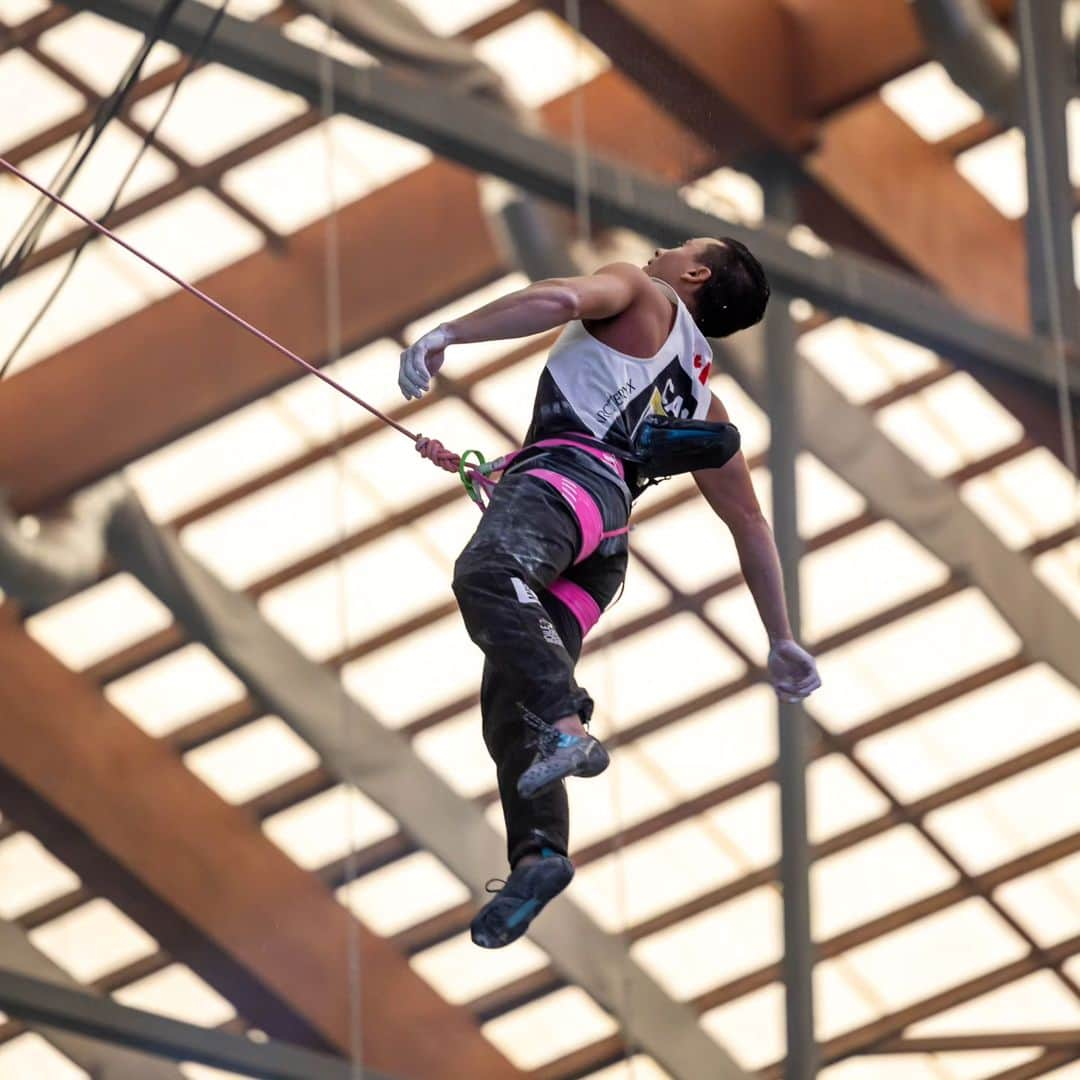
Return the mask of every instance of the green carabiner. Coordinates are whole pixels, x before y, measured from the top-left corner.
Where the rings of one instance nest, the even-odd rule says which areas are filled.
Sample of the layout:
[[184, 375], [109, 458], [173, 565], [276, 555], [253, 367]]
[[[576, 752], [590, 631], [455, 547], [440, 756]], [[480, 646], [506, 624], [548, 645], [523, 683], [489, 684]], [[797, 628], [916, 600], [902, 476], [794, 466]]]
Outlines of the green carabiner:
[[476, 465], [481, 472], [486, 462], [484, 455], [478, 450], [466, 450], [460, 457], [458, 472], [459, 478], [470, 498], [481, 506], [481, 497], [471, 476], [466, 471], [471, 456], [475, 458]]

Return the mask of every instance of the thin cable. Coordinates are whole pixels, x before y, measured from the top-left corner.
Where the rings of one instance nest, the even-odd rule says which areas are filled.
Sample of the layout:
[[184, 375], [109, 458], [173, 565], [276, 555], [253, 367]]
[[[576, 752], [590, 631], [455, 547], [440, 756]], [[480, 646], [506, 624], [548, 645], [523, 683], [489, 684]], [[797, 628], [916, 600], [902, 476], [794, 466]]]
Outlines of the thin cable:
[[0, 167], [4, 168], [101, 234], [105, 236], [172, 281], [181, 288], [221, 314], [370, 413], [414, 442], [419, 438], [404, 426], [361, 398], [294, 352], [217, 301], [198, 288], [164, 267], [104, 226], [80, 211], [30, 177], [4, 158], [0, 156]]
[[[184, 0], [166, 0], [121, 79], [110, 96], [100, 102], [92, 122], [79, 136], [49, 184], [50, 189], [58, 188], [60, 196], [65, 194], [107, 126], [118, 114], [140, 76], [147, 57]], [[23, 264], [32, 252], [54, 209], [53, 204], [39, 201], [32, 209], [9, 243], [0, 262], [0, 288], [18, 276]], [[78, 148], [89, 132], [89, 140], [79, 153]]]
[[[224, 17], [230, 0], [222, 0], [196, 47], [189, 57], [184, 70], [171, 87], [167, 98], [150, 129], [145, 134], [141, 144], [104, 212], [99, 216], [102, 222], [108, 221], [118, 206], [138, 166], [153, 143], [162, 124], [169, 113], [182, 85], [198, 63]], [[0, 379], [4, 378], [19, 352], [40, 324], [69, 280], [82, 254], [92, 241], [98, 238], [98, 233], [92, 232], [86, 235], [71, 255], [63, 273], [27, 327], [19, 337], [0, 366]]]
[[[333, 134], [329, 122], [335, 113], [335, 90], [330, 50], [334, 34], [334, 0], [325, 0], [323, 15], [325, 34], [319, 60], [320, 108], [323, 118], [325, 176], [328, 198], [325, 234], [325, 263], [327, 359], [331, 364], [340, 359], [342, 350], [340, 230], [339, 211], [334, 172], [335, 164]], [[335, 559], [338, 594], [339, 629], [343, 648], [347, 648], [350, 631], [346, 553], [348, 522], [346, 499], [347, 485], [344, 458], [344, 424], [340, 408], [336, 408], [334, 451], [337, 484], [338, 548]], [[347, 1004], [349, 1020], [351, 1074], [354, 1080], [363, 1080], [362, 996], [359, 923], [354, 915], [347, 923]], [[344, 892], [348, 897], [357, 876], [357, 855], [358, 843], [353, 817], [353, 780], [345, 776], [345, 814], [346, 844]], [[347, 761], [357, 761], [354, 726], [350, 722], [349, 700], [343, 679], [339, 679], [340, 711], [340, 742]]]

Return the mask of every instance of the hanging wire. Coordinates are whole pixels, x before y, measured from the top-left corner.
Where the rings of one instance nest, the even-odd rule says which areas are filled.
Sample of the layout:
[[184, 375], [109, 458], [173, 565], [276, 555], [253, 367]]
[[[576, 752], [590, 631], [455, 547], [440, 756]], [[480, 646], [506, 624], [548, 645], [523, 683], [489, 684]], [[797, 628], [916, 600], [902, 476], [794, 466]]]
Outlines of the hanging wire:
[[[107, 126], [119, 113], [139, 79], [147, 57], [170, 23], [183, 0], [166, 0], [113, 92], [100, 102], [90, 125], [80, 133], [47, 187], [62, 196], [66, 193]], [[48, 198], [41, 198], [35, 204], [9, 242], [0, 261], [0, 289], [18, 275], [25, 261], [33, 251], [55, 207]]]
[[[613, 855], [616, 917], [623, 943], [623, 962], [616, 1009], [625, 1051], [625, 1075], [631, 1080], [635, 1077], [632, 1012], [632, 995], [626, 862], [624, 837], [625, 821], [619, 765], [614, 761], [609, 771], [613, 827]], [[582, 249], [588, 248], [592, 239], [590, 196], [590, 162], [584, 82], [584, 39], [582, 31], [580, 0], [565, 0], [565, 19], [573, 31], [575, 44], [574, 65], [575, 86], [572, 99], [572, 130], [574, 154], [575, 210], [578, 239]], [[604, 671], [604, 693], [610, 709], [614, 707], [617, 682], [611, 643], [611, 627], [605, 625], [599, 645]]]
[[[169, 113], [184, 82], [197, 65], [216, 32], [227, 10], [230, 0], [222, 0], [202, 36], [191, 54], [181, 75], [172, 85], [166, 100], [149, 130], [144, 135], [141, 144], [99, 220], [107, 224], [122, 199], [129, 183]], [[40, 324], [70, 279], [79, 260], [85, 250], [100, 234], [90, 231], [72, 253], [62, 274], [28, 325], [0, 364], [0, 379], [4, 378], [20, 351]], [[52, 210], [56, 205], [45, 198], [44, 203]]]
[[[325, 221], [326, 362], [332, 364], [339, 360], [342, 352], [340, 227], [338, 199], [335, 180], [335, 150], [331, 120], [335, 112], [334, 66], [331, 52], [334, 36], [334, 0], [323, 0], [325, 31], [319, 60], [320, 108], [322, 115], [325, 178], [328, 200], [328, 210]], [[342, 648], [347, 647], [350, 631], [346, 554], [348, 537], [347, 479], [344, 460], [345, 428], [339, 401], [335, 400], [335, 432], [333, 444], [337, 492], [336, 500], [338, 548], [335, 559], [338, 594], [338, 614]], [[359, 921], [350, 911], [347, 927], [347, 1005], [349, 1026], [351, 1074], [354, 1080], [363, 1080], [362, 994]], [[353, 809], [355, 786], [350, 776], [344, 778], [344, 803], [346, 848], [343, 891], [349, 898], [357, 875], [357, 854], [358, 848]], [[345, 761], [356, 762], [355, 729], [350, 722], [349, 698], [343, 678], [339, 677], [340, 726], [339, 741]]]

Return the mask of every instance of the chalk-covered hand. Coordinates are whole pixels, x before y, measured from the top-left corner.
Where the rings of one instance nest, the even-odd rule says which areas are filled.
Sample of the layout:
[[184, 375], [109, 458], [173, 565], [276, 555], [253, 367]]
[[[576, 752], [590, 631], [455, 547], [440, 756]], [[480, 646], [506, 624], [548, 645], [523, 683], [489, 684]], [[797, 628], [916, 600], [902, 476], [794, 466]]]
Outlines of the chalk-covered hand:
[[801, 700], [820, 687], [821, 683], [814, 658], [793, 640], [782, 639], [774, 642], [769, 653], [767, 668], [769, 679], [779, 697], [790, 702]]
[[430, 389], [431, 376], [438, 372], [444, 361], [446, 347], [452, 343], [452, 336], [448, 330], [441, 326], [424, 335], [408, 348], [402, 352], [399, 370], [399, 388], [406, 399], [419, 398]]

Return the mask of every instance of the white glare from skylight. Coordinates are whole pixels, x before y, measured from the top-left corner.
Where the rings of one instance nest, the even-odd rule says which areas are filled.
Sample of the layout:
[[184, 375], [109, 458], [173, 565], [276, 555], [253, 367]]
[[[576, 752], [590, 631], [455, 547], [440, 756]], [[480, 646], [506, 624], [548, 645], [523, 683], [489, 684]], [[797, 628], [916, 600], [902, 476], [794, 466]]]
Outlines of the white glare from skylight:
[[465, 1004], [527, 975], [543, 969], [548, 963], [547, 954], [525, 937], [516, 942], [513, 949], [479, 951], [464, 932], [410, 957], [410, 964], [444, 999], [454, 1004]]
[[149, 734], [161, 737], [191, 721], [241, 700], [246, 693], [244, 685], [204, 645], [192, 643], [107, 685], [104, 692], [109, 701]]
[[724, 166], [686, 186], [679, 192], [686, 202], [698, 209], [738, 223], [759, 224], [764, 216], [763, 191], [759, 183], [747, 174]]
[[270, 839], [304, 869], [313, 870], [327, 865], [343, 857], [351, 847], [362, 848], [392, 835], [398, 831], [396, 820], [361, 792], [339, 785], [267, 818], [263, 823], [263, 830]]
[[592, 43], [574, 34], [567, 24], [546, 11], [534, 11], [503, 27], [476, 43], [475, 52], [504, 78], [520, 102], [527, 107], [536, 108], [594, 78], [610, 66], [609, 61]]
[[881, 87], [880, 94], [886, 104], [927, 141], [937, 142], [965, 129], [980, 120], [983, 114], [981, 107], [953, 82], [942, 64], [934, 61], [922, 65], [888, 82]]
[[433, 33], [446, 37], [455, 35], [485, 18], [508, 6], [511, 0], [454, 0], [450, 2], [443, 0], [405, 0], [405, 4], [424, 22]]
[[1025, 158], [1025, 136], [1019, 128], [1012, 128], [960, 154], [956, 160], [956, 167], [1002, 214], [1011, 219], [1021, 218], [1027, 213], [1028, 197]]
[[[272, 86], [268, 83], [214, 63], [192, 73], [186, 80], [160, 130], [161, 138], [181, 153], [193, 165], [205, 164], [272, 128], [304, 112], [308, 105], [299, 97]], [[147, 126], [153, 123], [169, 90], [165, 88], [135, 104], [131, 110], [136, 120]]]
[[229, 803], [240, 804], [319, 766], [319, 755], [279, 717], [267, 716], [202, 745], [184, 755], [184, 764]]
[[31, 942], [51, 959], [81, 982], [90, 982], [154, 953], [157, 948], [155, 940], [107, 900], [98, 898], [28, 932]]
[[663, 1070], [653, 1059], [641, 1054], [636, 1054], [631, 1058], [587, 1075], [583, 1080], [672, 1080], [670, 1074]]
[[1039, 945], [1050, 946], [1080, 932], [1080, 853], [1004, 884], [995, 891], [996, 900], [1025, 927]]
[[34, 836], [20, 832], [0, 842], [0, 880], [3, 884], [0, 894], [0, 918], [11, 920], [77, 888], [80, 883], [76, 874], [47, 851]]
[[483, 743], [479, 706], [458, 717], [444, 721], [417, 734], [413, 741], [414, 750], [434, 771], [438, 773], [463, 797], [472, 798], [492, 789], [496, 786], [495, 767]]
[[50, 6], [47, 0], [0, 0], [0, 21], [9, 26], [15, 27], [46, 11]]
[[0, 57], [0, 152], [5, 154], [33, 136], [55, 125], [84, 106], [83, 96], [67, 85], [20, 49], [11, 49]]
[[1075, 539], [1066, 544], [1046, 552], [1037, 558], [1033, 564], [1036, 574], [1051, 590], [1055, 592], [1080, 620], [1080, 539]]
[[155, 1013], [177, 1020], [206, 1027], [217, 1027], [237, 1015], [231, 1004], [189, 968], [181, 964], [174, 963], [146, 977], [115, 991], [113, 996], [116, 1001], [125, 1006]]
[[784, 1056], [786, 1040], [784, 1026], [784, 991], [781, 983], [770, 984], [709, 1011], [701, 1017], [702, 1026], [717, 1042], [728, 1050], [744, 1068], [754, 1070], [776, 1061]]
[[619, 1029], [616, 1021], [607, 1013], [580, 987], [564, 988], [503, 1015], [483, 1025], [482, 1032], [518, 1069], [531, 1070], [563, 1057], [580, 1048], [611, 1036]]
[[0, 1076], [12, 1080], [90, 1080], [89, 1074], [66, 1057], [50, 1043], [34, 1032], [28, 1032], [0, 1045]]
[[364, 924], [381, 936], [391, 936], [469, 900], [470, 890], [433, 855], [427, 852], [417, 852], [363, 876], [337, 891], [337, 896]]
[[80, 671], [168, 627], [173, 621], [168, 609], [130, 574], [119, 573], [29, 617], [25, 623], [28, 633], [71, 669]]
[[[82, 11], [45, 32], [38, 43], [43, 52], [60, 62], [100, 95], [110, 94], [128, 69], [130, 63], [143, 44], [143, 35], [137, 31], [89, 11]], [[141, 77], [146, 78], [180, 58], [177, 49], [159, 40], [150, 52], [142, 68]], [[87, 164], [94, 162], [92, 155]]]

